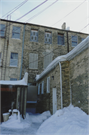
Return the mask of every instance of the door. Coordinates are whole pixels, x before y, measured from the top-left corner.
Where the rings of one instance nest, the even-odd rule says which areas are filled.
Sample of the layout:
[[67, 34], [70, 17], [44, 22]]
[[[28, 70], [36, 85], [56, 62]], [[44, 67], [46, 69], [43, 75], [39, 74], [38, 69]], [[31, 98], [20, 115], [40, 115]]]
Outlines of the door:
[[53, 115], [57, 110], [57, 92], [56, 88], [53, 88]]

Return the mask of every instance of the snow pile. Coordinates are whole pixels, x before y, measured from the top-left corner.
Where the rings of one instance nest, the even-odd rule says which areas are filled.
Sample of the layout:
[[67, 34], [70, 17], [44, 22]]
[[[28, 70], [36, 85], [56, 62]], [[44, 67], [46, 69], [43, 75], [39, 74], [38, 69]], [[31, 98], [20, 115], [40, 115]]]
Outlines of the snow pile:
[[31, 124], [30, 120], [28, 123], [26, 119], [22, 119], [20, 115], [20, 118], [18, 120], [18, 116], [15, 114], [14, 114], [10, 116], [8, 121], [2, 123], [1, 126], [1, 127], [12, 128], [20, 129], [21, 128], [26, 128], [30, 126]]
[[26, 119], [33, 123], [41, 123], [49, 117], [51, 116], [50, 112], [48, 111], [45, 112], [41, 114], [35, 115], [30, 114], [32, 115], [29, 115], [27, 112], [26, 116]]
[[20, 85], [27, 86], [28, 82], [28, 73], [26, 72], [22, 80], [11, 81], [5, 80], [1, 80], [0, 83], [2, 85]]
[[48, 111], [45, 112], [41, 114], [35, 115], [30, 114], [30, 116], [27, 112], [26, 117], [24, 120], [20, 115], [18, 115], [14, 114], [10, 116], [8, 121], [2, 123], [1, 126], [1, 127], [12, 128], [17, 129], [21, 129], [30, 127], [32, 123], [41, 123], [45, 120], [50, 116], [51, 116], [50, 112]]
[[37, 135], [89, 135], [89, 124], [88, 126], [89, 122], [88, 124], [89, 120], [89, 115], [88, 115], [79, 108], [78, 107], [74, 107], [73, 105], [68, 106], [70, 107], [66, 107], [57, 111], [57, 112], [44, 122], [40, 127], [37, 132]]

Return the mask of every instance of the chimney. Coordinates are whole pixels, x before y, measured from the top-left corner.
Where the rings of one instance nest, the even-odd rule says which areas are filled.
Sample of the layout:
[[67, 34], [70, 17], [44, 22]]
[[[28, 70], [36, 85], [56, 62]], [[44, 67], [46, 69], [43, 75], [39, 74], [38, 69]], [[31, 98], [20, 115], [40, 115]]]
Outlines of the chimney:
[[62, 25], [62, 29], [65, 30], [66, 30], [66, 25], [65, 21]]

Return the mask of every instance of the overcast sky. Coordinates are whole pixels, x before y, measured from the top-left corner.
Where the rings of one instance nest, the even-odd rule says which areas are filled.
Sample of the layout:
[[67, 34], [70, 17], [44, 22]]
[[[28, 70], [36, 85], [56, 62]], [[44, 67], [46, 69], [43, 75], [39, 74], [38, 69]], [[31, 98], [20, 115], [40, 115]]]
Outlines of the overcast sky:
[[[49, 0], [42, 5], [33, 11], [31, 12], [26, 16], [19, 20], [17, 21], [23, 22], [27, 22], [28, 19], [31, 19], [28, 22], [30, 23], [47, 26], [61, 29], [62, 24], [65, 22], [66, 22], [66, 27], [70, 27], [70, 30], [87, 33], [89, 33], [89, 4], [89, 0], [85, 0], [85, 3], [84, 0]], [[11, 15], [11, 20], [16, 20], [26, 13], [28, 12], [46, 0], [28, 0], [25, 4]], [[9, 11], [18, 5], [25, 0], [0, 0], [0, 18]], [[50, 5], [54, 2], [55, 2], [51, 7]], [[5, 16], [3, 19], [5, 18], [6, 20]], [[43, 10], [46, 9], [45, 11]], [[85, 26], [87, 26], [88, 24], [88, 27]], [[85, 29], [83, 28], [86, 27]], [[47, 8], [48, 7], [50, 8]], [[77, 7], [79, 8], [76, 8]], [[32, 18], [33, 17], [35, 18]]]

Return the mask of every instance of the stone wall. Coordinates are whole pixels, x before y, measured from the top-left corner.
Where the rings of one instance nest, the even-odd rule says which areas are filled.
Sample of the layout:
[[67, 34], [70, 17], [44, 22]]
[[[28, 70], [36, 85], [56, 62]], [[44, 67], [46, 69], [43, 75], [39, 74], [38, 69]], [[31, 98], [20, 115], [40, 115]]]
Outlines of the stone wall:
[[89, 48], [85, 50], [73, 59], [70, 62], [70, 80], [71, 84], [72, 96], [72, 102], [74, 106], [78, 106], [79, 107], [84, 111], [89, 114], [89, 109], [88, 111], [89, 105]]
[[[11, 22], [0, 21], [0, 24], [5, 24], [6, 26], [6, 37], [2, 38], [0, 38], [0, 51], [2, 54], [2, 58], [3, 64], [2, 62], [2, 67], [0, 67], [1, 72], [0, 73], [0, 79], [5, 80], [10, 80], [10, 78], [17, 78], [18, 81], [20, 78], [21, 63], [22, 51], [22, 45], [23, 35], [23, 31], [24, 25], [19, 23]], [[10, 62], [11, 52], [16, 53], [18, 53], [18, 65], [17, 67], [13, 66], [10, 66]], [[12, 38], [12, 32], [13, 26], [17, 26], [21, 27], [20, 38], [21, 39]]]
[[[61, 98], [60, 83], [60, 68], [58, 64], [56, 67], [56, 68], [51, 71], [44, 77], [43, 78], [43, 79], [38, 82], [38, 84], [43, 82], [41, 81], [44, 81], [44, 94], [42, 94], [38, 95], [38, 103], [37, 110], [38, 112], [42, 112], [45, 111], [50, 110], [51, 114], [53, 114], [53, 88], [56, 88], [57, 92], [57, 109], [61, 109]], [[68, 106], [70, 103], [70, 97], [69, 82], [69, 63], [67, 62], [62, 62], [62, 89], [63, 93], [62, 91], [63, 99], [63, 107]], [[47, 93], [47, 77], [49, 77], [50, 75], [50, 93]]]

